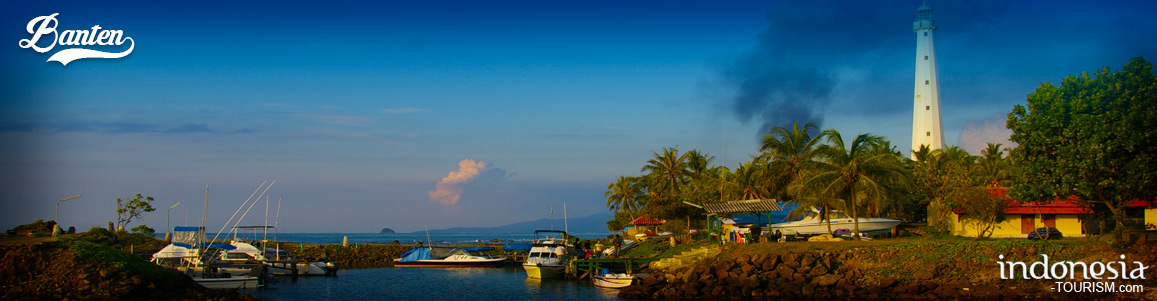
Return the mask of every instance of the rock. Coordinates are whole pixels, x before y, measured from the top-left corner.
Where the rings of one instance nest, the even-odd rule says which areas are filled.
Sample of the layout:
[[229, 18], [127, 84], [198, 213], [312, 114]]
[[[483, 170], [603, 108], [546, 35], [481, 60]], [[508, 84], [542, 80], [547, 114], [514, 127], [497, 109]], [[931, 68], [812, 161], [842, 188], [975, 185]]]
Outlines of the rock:
[[389, 228], [384, 228], [378, 233], [391, 234], [396, 233], [395, 231]]
[[896, 283], [896, 279], [888, 277], [880, 279], [878, 286], [880, 288], [886, 288], [890, 287]]
[[739, 269], [746, 275], [750, 275], [751, 272], [757, 268], [753, 265], [749, 264], [745, 264]]
[[923, 270], [915, 273], [914, 273], [912, 277], [917, 280], [929, 280], [936, 276], [931, 271]]
[[813, 283], [820, 286], [830, 286], [834, 284], [839, 281], [842, 277], [839, 275], [827, 274], [814, 278]]
[[805, 253], [802, 257], [800, 261], [800, 265], [805, 267], [809, 267], [813, 266], [814, 263], [815, 265], [816, 260], [815, 256], [811, 253]]
[[775, 271], [779, 276], [780, 278], [787, 279], [791, 279], [792, 274], [796, 273], [795, 272], [794, 270], [789, 267], [785, 265], [780, 265]]
[[818, 266], [814, 268], [807, 274], [813, 277], [815, 277], [829, 273], [828, 269], [823, 266]]

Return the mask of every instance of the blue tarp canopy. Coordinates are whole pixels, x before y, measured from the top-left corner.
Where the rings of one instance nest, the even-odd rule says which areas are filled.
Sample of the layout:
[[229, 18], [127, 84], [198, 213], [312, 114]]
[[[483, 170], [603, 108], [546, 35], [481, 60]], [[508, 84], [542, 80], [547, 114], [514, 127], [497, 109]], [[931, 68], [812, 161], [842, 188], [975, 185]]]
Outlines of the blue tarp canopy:
[[421, 247], [419, 248], [414, 248], [404, 253], [399, 257], [403, 258], [397, 262], [409, 262], [421, 260], [427, 260], [431, 259], [430, 254], [430, 247]]
[[196, 248], [193, 245], [185, 243], [175, 242], [171, 244], [188, 249], [191, 249]]
[[236, 249], [236, 247], [230, 244], [224, 243], [212, 243], [207, 247], [211, 248], [225, 250], [227, 251]]
[[503, 246], [503, 250], [507, 252], [516, 251], [526, 251], [528, 252], [533, 246], [532, 244], [524, 243], [508, 243]]
[[[779, 202], [778, 203], [782, 210], [776, 211], [762, 212], [764, 214], [758, 219], [764, 227], [769, 224], [788, 222], [787, 217], [789, 212], [798, 207], [798, 203]], [[729, 217], [738, 224], [755, 224], [757, 220], [757, 216], [754, 214], [735, 214]]]

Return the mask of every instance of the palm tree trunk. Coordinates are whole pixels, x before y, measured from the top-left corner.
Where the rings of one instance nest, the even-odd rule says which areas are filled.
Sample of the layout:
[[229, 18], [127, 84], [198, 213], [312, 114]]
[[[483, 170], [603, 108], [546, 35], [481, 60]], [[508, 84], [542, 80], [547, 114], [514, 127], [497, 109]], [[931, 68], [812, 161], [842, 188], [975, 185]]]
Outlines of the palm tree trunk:
[[851, 188], [852, 195], [850, 199], [852, 200], [851, 205], [851, 209], [853, 217], [854, 225], [854, 240], [860, 240], [860, 231], [858, 218], [858, 214], [855, 189], [853, 184]]
[[823, 211], [820, 213], [823, 214], [822, 218], [827, 221], [827, 226], [828, 234], [831, 235], [833, 234], [831, 227], [830, 215], [828, 210], [828, 205], [825, 204], [824, 207]]

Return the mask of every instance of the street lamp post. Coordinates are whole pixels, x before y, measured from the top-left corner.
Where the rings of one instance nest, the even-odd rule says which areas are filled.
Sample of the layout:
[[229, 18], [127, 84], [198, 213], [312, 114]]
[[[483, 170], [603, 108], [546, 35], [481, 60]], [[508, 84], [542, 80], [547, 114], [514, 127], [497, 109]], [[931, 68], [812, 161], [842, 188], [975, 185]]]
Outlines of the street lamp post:
[[79, 194], [74, 196], [69, 197], [58, 200], [56, 205], [55, 218], [54, 220], [55, 224], [52, 231], [52, 236], [57, 237], [62, 230], [60, 226], [59, 215], [59, 207], [60, 203], [70, 200], [78, 198], [83, 195]]
[[169, 217], [171, 213], [172, 212], [170, 211], [182, 203], [180, 201], [175, 204], [169, 207], [168, 212], [167, 210], [166, 227], [166, 240], [170, 242], [171, 242], [171, 236], [170, 238], [171, 230], [170, 219]]

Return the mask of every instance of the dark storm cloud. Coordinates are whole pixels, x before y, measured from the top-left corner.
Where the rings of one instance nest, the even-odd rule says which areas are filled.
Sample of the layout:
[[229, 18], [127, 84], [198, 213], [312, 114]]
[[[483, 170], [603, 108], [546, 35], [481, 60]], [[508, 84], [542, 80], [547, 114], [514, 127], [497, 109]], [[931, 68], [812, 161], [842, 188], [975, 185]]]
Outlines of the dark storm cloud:
[[[773, 3], [766, 13], [769, 26], [757, 36], [757, 45], [754, 49], [721, 68], [722, 83], [733, 93], [725, 100], [727, 109], [741, 122], [756, 120], [761, 123], [759, 135], [776, 126], [788, 125], [796, 121], [811, 121], [822, 127], [825, 112], [832, 103], [837, 85], [846, 80], [844, 71], [855, 70], [867, 75], [861, 84], [875, 86], [865, 95], [854, 96], [866, 100], [891, 99], [908, 92], [910, 88], [899, 85], [911, 81], [911, 76], [879, 78], [894, 71], [899, 64], [911, 64], [914, 42], [910, 25], [920, 2], [903, 5], [887, 3], [844, 1], [783, 1]], [[1009, 7], [1006, 0], [962, 3], [943, 3], [944, 8], [953, 11], [953, 17], [943, 18], [944, 22], [967, 23], [968, 28], [982, 27], [993, 22]], [[878, 111], [906, 108], [901, 105], [888, 106], [877, 101], [869, 102], [860, 103], [865, 110]]]

